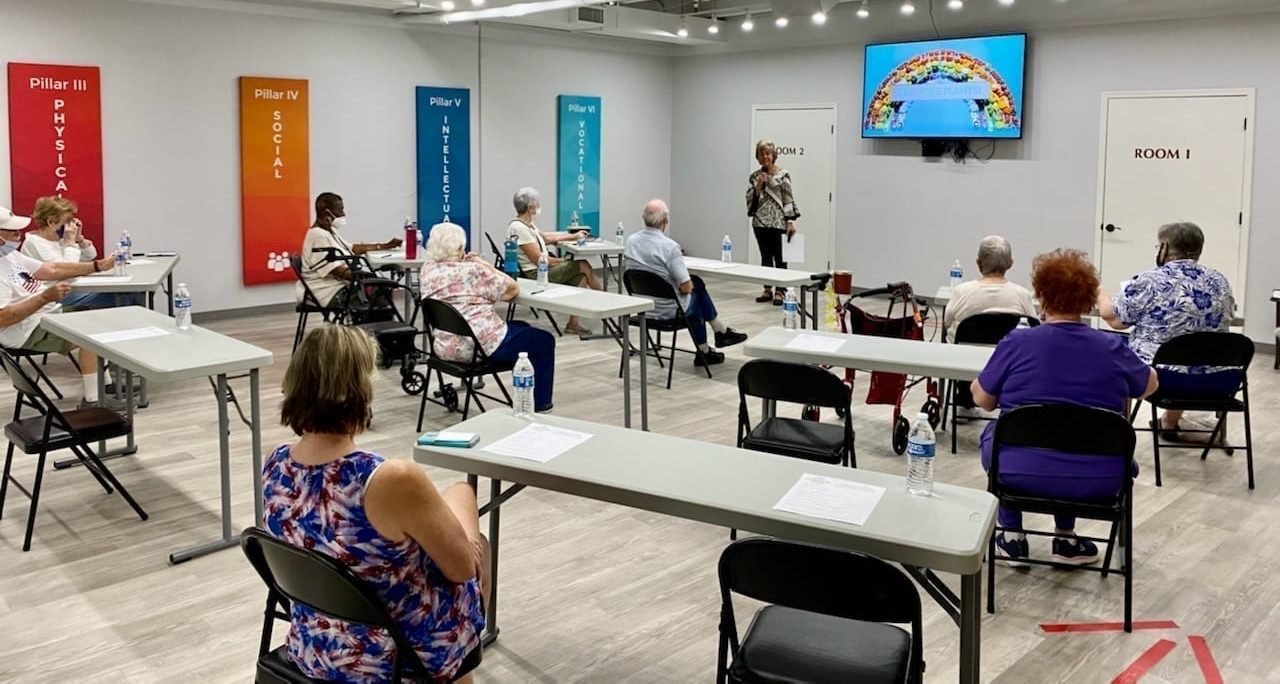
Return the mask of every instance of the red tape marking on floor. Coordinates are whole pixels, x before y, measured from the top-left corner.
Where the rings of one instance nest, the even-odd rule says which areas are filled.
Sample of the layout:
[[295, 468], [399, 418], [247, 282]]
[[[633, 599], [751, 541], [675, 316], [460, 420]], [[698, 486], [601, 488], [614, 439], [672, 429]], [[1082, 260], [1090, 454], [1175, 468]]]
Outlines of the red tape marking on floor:
[[[1123, 622], [1099, 622], [1097, 623], [1056, 623], [1040, 624], [1041, 629], [1046, 633], [1081, 632], [1123, 631]], [[1174, 621], [1168, 620], [1154, 620], [1150, 621], [1134, 621], [1131, 629], [1138, 630], [1161, 629], [1177, 629], [1178, 625]]]
[[1167, 639], [1160, 639], [1122, 672], [1113, 679], [1111, 684], [1131, 684], [1137, 681], [1153, 668], [1175, 648], [1175, 642]]
[[1206, 684], [1223, 684], [1224, 680], [1204, 637], [1197, 635], [1187, 637], [1202, 672]]

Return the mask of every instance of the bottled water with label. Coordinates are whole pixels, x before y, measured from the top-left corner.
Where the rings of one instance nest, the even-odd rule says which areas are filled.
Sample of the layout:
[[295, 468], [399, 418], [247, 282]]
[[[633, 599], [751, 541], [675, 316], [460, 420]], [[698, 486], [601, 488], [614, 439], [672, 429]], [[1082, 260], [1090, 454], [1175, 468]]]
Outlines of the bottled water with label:
[[793, 330], [799, 327], [799, 304], [794, 288], [787, 288], [783, 303], [783, 325], [785, 329]]
[[504, 257], [503, 268], [504, 272], [513, 277], [517, 275], [519, 270], [517, 253], [518, 247], [517, 239], [513, 231], [508, 235], [504, 245]]
[[123, 231], [120, 244], [125, 255], [126, 261], [132, 261], [132, 241], [128, 231]]
[[958, 285], [960, 285], [963, 280], [963, 269], [959, 260], [958, 259], [953, 262], [949, 272], [949, 285], [953, 292]]
[[722, 242], [721, 253], [721, 258], [722, 262], [732, 262], [732, 243], [729, 235], [725, 235]]
[[534, 370], [527, 352], [520, 352], [516, 363], [513, 369], [513, 386], [514, 390], [513, 413], [517, 417], [532, 417], [535, 411], [534, 396], [534, 385], [535, 381]]
[[927, 413], [920, 412], [908, 436], [907, 452], [908, 460], [907, 489], [909, 493], [924, 496], [931, 496], [933, 491], [933, 467], [936, 445], [935, 435]]
[[548, 286], [549, 270], [549, 263], [546, 252], [544, 250], [540, 255], [537, 267], [537, 287], [544, 288]]
[[1026, 329], [1030, 327], [1030, 324], [1025, 316], [1021, 316], [1016, 327], [1018, 329]]
[[191, 295], [185, 283], [179, 283], [175, 289], [174, 296], [175, 319], [177, 329], [182, 330], [190, 329], [192, 324], [191, 315], [192, 300]]
[[615, 230], [615, 240], [616, 244], [621, 245], [625, 245], [625, 230], [622, 222], [619, 222]]
[[118, 243], [114, 258], [114, 275], [119, 276], [124, 276], [126, 271], [127, 257], [125, 244], [123, 240]]

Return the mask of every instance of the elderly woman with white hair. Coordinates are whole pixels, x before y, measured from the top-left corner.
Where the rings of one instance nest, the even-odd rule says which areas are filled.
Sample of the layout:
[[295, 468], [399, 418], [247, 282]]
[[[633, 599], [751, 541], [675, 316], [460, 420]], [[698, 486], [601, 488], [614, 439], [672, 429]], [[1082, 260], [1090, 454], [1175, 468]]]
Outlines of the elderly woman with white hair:
[[994, 235], [983, 238], [979, 245], [976, 262], [981, 277], [974, 281], [965, 282], [956, 287], [945, 310], [944, 323], [950, 339], [954, 339], [955, 332], [960, 322], [972, 316], [985, 313], [1009, 313], [1032, 317], [1038, 316], [1033, 297], [1026, 287], [1006, 280], [1006, 274], [1013, 266], [1012, 250], [1009, 241], [1001, 236]]
[[[542, 413], [551, 410], [555, 357], [555, 339], [552, 334], [519, 321], [505, 321], [494, 310], [496, 302], [512, 300], [519, 294], [519, 287], [515, 281], [475, 254], [465, 252], [466, 237], [462, 228], [452, 223], [443, 223], [432, 226], [425, 249], [425, 261], [420, 272], [420, 290], [422, 299], [432, 299], [450, 304], [466, 319], [485, 353], [495, 362], [515, 362], [520, 352], [527, 352], [535, 372], [535, 410]], [[442, 332], [435, 335], [432, 353], [446, 360], [466, 362], [472, 360], [473, 348], [470, 340]]]
[[[521, 277], [532, 279], [536, 278], [538, 261], [550, 245], [565, 241], [573, 241], [587, 234], [585, 230], [562, 233], [540, 231], [533, 220], [541, 213], [541, 200], [538, 191], [530, 186], [518, 189], [513, 198], [513, 205], [517, 215], [508, 226], [508, 233], [515, 235], [518, 247], [517, 254], [518, 272]], [[583, 287], [598, 290], [604, 289], [588, 261], [565, 259], [548, 253], [548, 280], [552, 283]], [[574, 316], [568, 320], [565, 331], [571, 333], [589, 333]]]

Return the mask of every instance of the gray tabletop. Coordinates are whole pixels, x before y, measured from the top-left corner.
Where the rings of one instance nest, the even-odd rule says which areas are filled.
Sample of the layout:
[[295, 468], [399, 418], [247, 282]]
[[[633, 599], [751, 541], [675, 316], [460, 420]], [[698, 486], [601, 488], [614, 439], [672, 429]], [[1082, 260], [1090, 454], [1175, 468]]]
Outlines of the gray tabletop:
[[153, 291], [159, 288], [180, 261], [178, 256], [138, 256], [126, 266], [124, 276], [128, 277], [127, 281], [122, 282], [110, 272], [92, 276], [82, 276], [71, 281], [72, 291], [79, 292], [124, 293]]
[[688, 272], [704, 277], [751, 283], [772, 287], [797, 287], [811, 284], [809, 272], [761, 266], [735, 262], [731, 267], [721, 267], [722, 261], [695, 257], [684, 257]]
[[[246, 371], [271, 365], [274, 357], [270, 351], [198, 326], [185, 330], [176, 330], [174, 318], [137, 306], [51, 314], [41, 318], [41, 326], [53, 334], [91, 351], [151, 381], [164, 382]], [[92, 337], [101, 334], [151, 327], [163, 329], [169, 334], [128, 340], [103, 342]]]
[[[947, 344], [901, 339], [808, 330], [788, 330], [775, 326], [767, 329], [748, 340], [744, 345], [744, 352], [747, 356], [802, 363], [811, 363], [863, 370], [891, 372], [959, 380], [973, 380], [981, 373], [993, 351], [992, 347]], [[833, 352], [799, 350], [785, 346], [798, 335], [820, 336], [843, 340], [842, 346]]]
[[[489, 411], [450, 428], [479, 434], [481, 443], [470, 449], [414, 446], [414, 459], [420, 463], [768, 535], [855, 550], [889, 560], [959, 574], [978, 573], [994, 522], [996, 500], [988, 492], [938, 483], [932, 498], [908, 495], [903, 477], [818, 463], [652, 433], [553, 416], [536, 416], [537, 422], [593, 434], [591, 439], [545, 463], [483, 452], [485, 446], [519, 430], [531, 422], [502, 411]], [[851, 525], [774, 510], [773, 506], [805, 472], [884, 487], [886, 491], [864, 526]]]
[[402, 268], [409, 267], [419, 267], [424, 264], [426, 260], [423, 247], [419, 247], [417, 255], [414, 259], [408, 259], [403, 250], [380, 251], [371, 251], [363, 254], [376, 269], [385, 266], [394, 266]]
[[624, 245], [598, 239], [592, 239], [582, 246], [573, 241], [565, 241], [556, 244], [562, 251], [582, 257], [601, 256], [613, 256], [622, 255], [625, 250]]
[[[521, 293], [513, 300], [518, 304], [556, 313], [593, 318], [610, 318], [640, 313], [654, 309], [654, 302], [650, 299], [549, 283], [545, 288], [537, 286], [536, 281], [525, 278], [516, 278]], [[546, 296], [544, 292], [556, 294], [568, 292], [565, 296]]]

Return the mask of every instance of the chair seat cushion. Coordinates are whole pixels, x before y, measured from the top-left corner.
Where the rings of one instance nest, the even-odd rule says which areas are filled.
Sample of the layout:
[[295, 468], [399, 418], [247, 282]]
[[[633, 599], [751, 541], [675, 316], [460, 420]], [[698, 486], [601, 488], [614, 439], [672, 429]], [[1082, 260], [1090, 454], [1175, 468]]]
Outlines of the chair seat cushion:
[[[665, 332], [679, 331], [687, 329], [688, 325], [687, 321], [681, 318], [666, 318], [646, 317], [646, 326], [649, 330]], [[639, 317], [630, 317], [629, 325], [638, 327], [640, 323]]]
[[774, 417], [763, 421], [752, 430], [743, 442], [743, 448], [830, 463], [841, 463], [845, 437], [844, 426], [790, 418]]
[[436, 356], [429, 356], [427, 362], [429, 369], [437, 370], [455, 377], [473, 377], [511, 371], [515, 365], [511, 362], [501, 363], [493, 362], [472, 364], [465, 362], [453, 361], [440, 358]]
[[412, 336], [417, 335], [418, 331], [415, 327], [403, 322], [396, 320], [389, 320], [385, 321], [379, 321], [362, 323], [356, 326], [360, 328], [372, 336], [376, 337], [384, 335], [389, 335], [402, 334]]
[[[124, 417], [112, 410], [100, 407], [92, 407], [83, 409], [61, 412], [68, 424], [79, 433], [84, 442], [91, 442], [119, 437], [129, 432], [130, 424]], [[42, 445], [46, 420], [46, 416], [35, 416], [9, 423], [5, 428], [5, 436], [25, 453], [37, 453], [43, 450], [54, 451], [71, 446], [74, 442], [69, 433], [57, 428], [50, 430], [49, 441]]]
[[255, 684], [309, 684], [326, 681], [307, 677], [293, 664], [288, 655], [286, 646], [282, 646], [257, 659]]
[[909, 633], [896, 626], [823, 615], [770, 604], [756, 613], [730, 669], [731, 674], [736, 681], [756, 683], [809, 682], [816, 684], [857, 682], [863, 684], [902, 682], [906, 681], [911, 659], [911, 639]]

